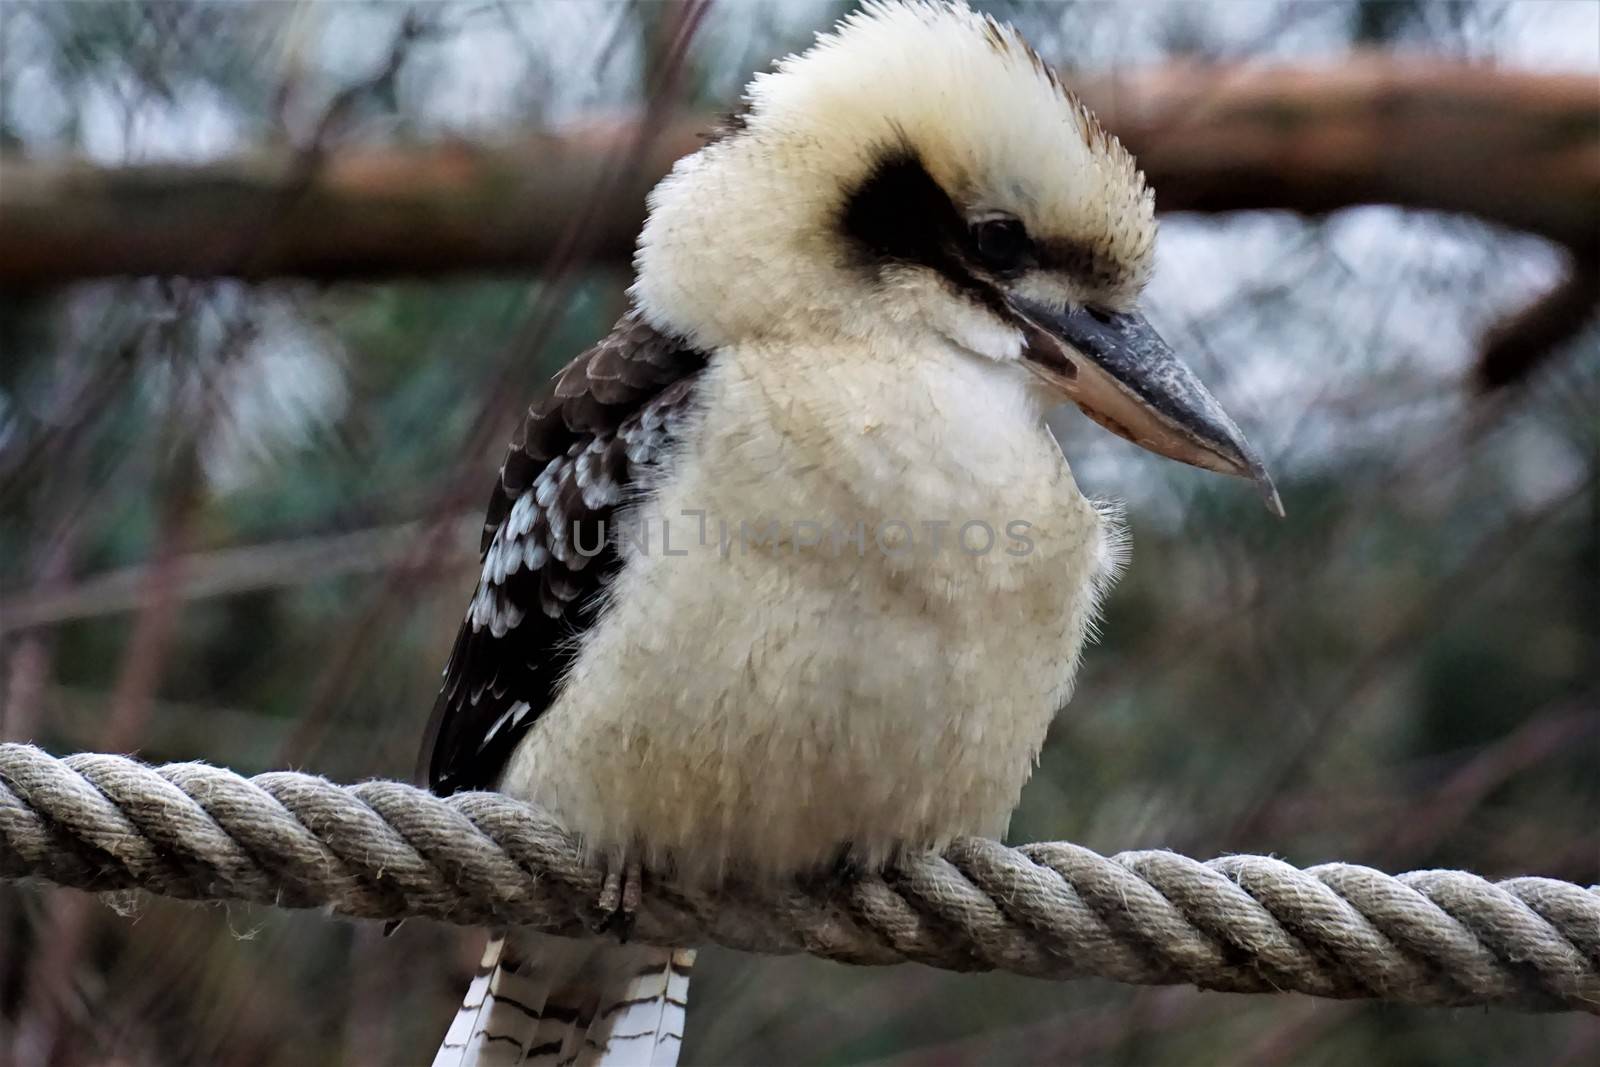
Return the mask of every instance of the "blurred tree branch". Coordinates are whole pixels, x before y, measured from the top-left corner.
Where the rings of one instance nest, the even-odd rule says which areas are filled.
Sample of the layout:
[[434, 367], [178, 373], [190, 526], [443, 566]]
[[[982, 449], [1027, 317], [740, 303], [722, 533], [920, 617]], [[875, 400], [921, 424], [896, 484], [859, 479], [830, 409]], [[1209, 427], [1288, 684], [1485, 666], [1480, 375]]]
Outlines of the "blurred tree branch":
[[[294, 276], [328, 280], [387, 276], [530, 270], [543, 267], [567, 238], [570, 220], [600, 188], [617, 187], [593, 215], [585, 240], [593, 259], [626, 261], [643, 218], [644, 195], [676, 158], [698, 147], [707, 122], [698, 118], [669, 123], [664, 136], [642, 139], [636, 125], [625, 120], [592, 123], [559, 135], [539, 133], [494, 148], [455, 141], [420, 147], [328, 149], [314, 175], [304, 175], [302, 151], [282, 150], [197, 166], [149, 165], [103, 168], [79, 162], [0, 161], [0, 288], [26, 288], [107, 275], [235, 276], [250, 279]], [[617, 166], [641, 139], [649, 146], [634, 174], [617, 174]]]
[[[308, 175], [305, 153], [286, 150], [196, 166], [150, 165], [104, 168], [77, 162], [0, 161], [0, 288], [20, 289], [115, 274], [340, 278], [537, 270], [559, 252], [572, 215], [588, 207], [592, 225], [584, 240], [593, 258], [626, 262], [641, 222], [646, 190], [713, 125], [705, 116], [684, 116], [643, 131], [628, 120], [603, 121], [492, 147], [453, 142], [417, 147], [325, 147]], [[1294, 210], [1310, 215], [1370, 203], [1463, 213], [1546, 238], [1570, 252], [1573, 274], [1558, 290], [1491, 331], [1478, 372], [1489, 387], [1522, 378], [1584, 324], [1594, 311], [1596, 267], [1600, 262], [1600, 106], [1591, 77], [1498, 70], [1483, 65], [1370, 53], [1331, 67], [1277, 68], [1181, 63], [1107, 78], [1074, 79], [1084, 97], [1140, 158], [1164, 211]]]
[[1505, 317], [1495, 324], [1486, 336], [1475, 371], [1478, 387], [1487, 390], [1497, 389], [1526, 378], [1548, 355], [1581, 330], [1595, 317], [1597, 301], [1600, 297], [1600, 258], [1574, 259], [1565, 279], [1553, 289], [1521, 310]]
[[1273, 68], [1173, 64], [1086, 86], [1084, 94], [1106, 124], [1137, 154], [1156, 191], [1161, 210], [1214, 212], [1279, 208], [1314, 214], [1371, 203], [1468, 214], [1547, 238], [1590, 260], [1600, 254], [1600, 101], [1592, 77], [1500, 70], [1477, 64], [1366, 54], [1332, 67]]
[[[425, 522], [408, 522], [395, 525], [265, 544], [230, 547], [179, 556], [169, 595], [185, 601], [235, 595], [256, 590], [297, 586], [353, 574], [383, 573], [398, 568], [407, 573], [427, 561], [415, 559], [417, 538], [427, 532]], [[156, 564], [141, 564], [88, 576], [72, 584], [51, 580], [0, 598], [0, 635], [77, 619], [148, 609], [155, 596], [153, 587]], [[473, 515], [447, 522], [453, 543], [467, 544], [481, 530], [481, 520]], [[475, 557], [463, 555], [462, 566], [472, 567]]]

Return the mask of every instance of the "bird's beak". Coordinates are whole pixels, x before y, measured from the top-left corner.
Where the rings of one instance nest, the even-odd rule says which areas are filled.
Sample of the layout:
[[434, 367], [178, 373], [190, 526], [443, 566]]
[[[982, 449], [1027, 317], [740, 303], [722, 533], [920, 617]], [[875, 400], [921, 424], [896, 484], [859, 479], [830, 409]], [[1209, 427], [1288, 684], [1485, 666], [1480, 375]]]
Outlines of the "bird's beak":
[[1195, 374], [1175, 354], [1141, 314], [1082, 309], [1058, 312], [1014, 295], [1008, 300], [1027, 338], [1024, 357], [1035, 372], [1076, 403], [1085, 414], [1113, 432], [1157, 454], [1198, 467], [1253, 480], [1273, 515], [1284, 516], [1281, 500], [1256, 451]]

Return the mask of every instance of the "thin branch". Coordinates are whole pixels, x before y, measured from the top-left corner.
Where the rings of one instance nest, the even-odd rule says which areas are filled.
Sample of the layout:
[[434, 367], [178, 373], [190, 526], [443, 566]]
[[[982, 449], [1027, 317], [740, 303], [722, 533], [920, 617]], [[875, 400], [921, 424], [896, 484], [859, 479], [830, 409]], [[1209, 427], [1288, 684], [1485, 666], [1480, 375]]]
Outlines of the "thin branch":
[[1474, 372], [1475, 382], [1480, 391], [1490, 392], [1526, 379], [1549, 355], [1575, 337], [1600, 314], [1600, 260], [1578, 260], [1573, 263], [1566, 278], [1543, 296], [1495, 324], [1487, 334]]
[[[386, 572], [397, 567], [410, 574], [416, 540], [425, 525], [413, 522], [335, 534], [195, 553], [181, 558], [171, 595], [182, 601], [228, 596], [255, 590], [306, 585], [344, 575]], [[0, 600], [0, 634], [79, 619], [139, 610], [149, 602], [151, 565], [136, 565], [87, 577], [72, 584], [44, 583]], [[465, 517], [450, 525], [452, 542], [473, 543], [482, 520]], [[462, 565], [472, 562], [463, 554]]]

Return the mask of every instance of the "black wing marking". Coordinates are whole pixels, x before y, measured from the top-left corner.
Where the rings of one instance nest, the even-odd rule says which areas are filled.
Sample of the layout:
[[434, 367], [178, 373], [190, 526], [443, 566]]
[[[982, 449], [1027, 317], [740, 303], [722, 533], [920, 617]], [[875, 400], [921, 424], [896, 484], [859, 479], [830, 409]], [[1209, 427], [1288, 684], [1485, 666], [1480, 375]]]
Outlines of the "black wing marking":
[[437, 793], [492, 787], [517, 741], [553, 701], [581, 633], [594, 623], [602, 599], [596, 595], [620, 564], [608, 519], [671, 443], [692, 403], [694, 386], [706, 355], [654, 329], [630, 310], [604, 339], [567, 365], [530, 409], [510, 450], [489, 503], [481, 549], [484, 569], [452, 651], [420, 755], [419, 775]]

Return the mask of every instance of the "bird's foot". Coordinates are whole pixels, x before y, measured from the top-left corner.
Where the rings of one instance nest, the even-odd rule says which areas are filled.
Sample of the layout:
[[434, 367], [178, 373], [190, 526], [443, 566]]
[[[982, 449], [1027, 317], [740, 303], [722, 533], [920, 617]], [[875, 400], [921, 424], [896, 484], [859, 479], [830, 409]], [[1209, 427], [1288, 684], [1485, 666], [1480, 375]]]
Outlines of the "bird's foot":
[[635, 859], [620, 862], [608, 861], [597, 905], [600, 917], [593, 927], [597, 934], [615, 934], [621, 942], [626, 942], [631, 933], [642, 898], [642, 871], [640, 862]]
[[831, 871], [832, 882], [840, 886], [849, 886], [865, 877], [867, 872], [864, 864], [851, 843], [841, 847], [834, 860]]
[[869, 870], [852, 844], [847, 842], [839, 847], [832, 858], [798, 875], [800, 884], [814, 892], [829, 894], [847, 890], [868, 875]]

